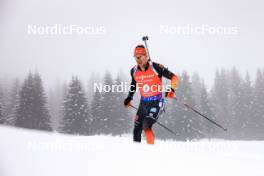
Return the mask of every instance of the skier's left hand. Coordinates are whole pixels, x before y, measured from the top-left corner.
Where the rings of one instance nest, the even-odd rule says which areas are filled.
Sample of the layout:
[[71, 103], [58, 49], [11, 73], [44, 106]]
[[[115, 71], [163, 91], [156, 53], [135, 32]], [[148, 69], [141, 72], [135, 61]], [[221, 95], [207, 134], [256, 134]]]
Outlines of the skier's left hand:
[[171, 88], [165, 92], [165, 97], [168, 98], [172, 98], [172, 99], [176, 97], [174, 91], [175, 93], [174, 89]]

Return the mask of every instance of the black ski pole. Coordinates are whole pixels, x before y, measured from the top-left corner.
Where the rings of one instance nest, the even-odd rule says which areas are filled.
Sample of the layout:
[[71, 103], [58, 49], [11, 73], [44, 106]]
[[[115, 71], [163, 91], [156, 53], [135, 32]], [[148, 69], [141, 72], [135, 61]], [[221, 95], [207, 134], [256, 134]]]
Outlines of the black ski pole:
[[218, 127], [224, 130], [225, 131], [227, 131], [227, 128], [225, 128], [221, 125], [214, 121], [198, 111], [198, 110], [195, 109], [189, 105], [185, 103], [180, 101], [175, 97], [174, 99], [182, 104], [189, 109], [190, 109], [196, 113], [203, 117]]
[[[167, 127], [156, 120], [155, 121], [157, 124], [165, 129], [176, 136], [178, 136], [180, 135], [176, 133]], [[131, 105], [130, 106], [136, 110], [138, 110], [138, 108], [134, 107], [136, 106]], [[154, 119], [153, 118], [153, 120], [154, 120]]]
[[[187, 104], [183, 102], [178, 101], [181, 103], [187, 107], [188, 108], [192, 110], [196, 113], [203, 117], [212, 123], [225, 131], [226, 131], [228, 130], [221, 125], [217, 123], [211, 119], [207, 117], [192, 107]], [[143, 36], [142, 40], [144, 41], [146, 48], [149, 59], [150, 62], [151, 60], [148, 47], [147, 42], [148, 38], [149, 40], [148, 36]], [[176, 97], [175, 100], [179, 101], [178, 100]]]

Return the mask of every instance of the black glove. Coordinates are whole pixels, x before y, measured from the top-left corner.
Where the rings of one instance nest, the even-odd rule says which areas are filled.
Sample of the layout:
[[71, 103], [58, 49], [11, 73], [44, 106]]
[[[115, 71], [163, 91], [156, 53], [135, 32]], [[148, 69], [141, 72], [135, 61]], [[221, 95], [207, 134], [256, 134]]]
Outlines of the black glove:
[[132, 99], [131, 95], [130, 97], [129, 95], [124, 101], [124, 106], [128, 106], [130, 103]]

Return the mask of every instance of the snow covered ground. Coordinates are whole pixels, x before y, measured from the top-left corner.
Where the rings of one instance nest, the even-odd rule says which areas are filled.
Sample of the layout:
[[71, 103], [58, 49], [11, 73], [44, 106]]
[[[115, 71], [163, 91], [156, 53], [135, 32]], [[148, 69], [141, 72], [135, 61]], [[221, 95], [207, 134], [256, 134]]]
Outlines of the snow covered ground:
[[264, 176], [264, 142], [250, 141], [224, 141], [216, 140], [212, 142], [207, 141], [191, 142], [159, 141], [153, 146], [146, 145], [144, 140], [141, 144], [132, 143], [130, 136], [119, 137], [105, 136], [94, 136], [90, 137], [61, 135], [62, 134], [40, 132], [32, 130], [26, 130], [0, 126], [0, 176], [83, 176], [98, 175], [107, 176], [111, 175], [116, 176], [131, 175], [136, 176], [143, 175], [147, 176], [160, 175], [172, 175], [189, 176], [193, 175], [212, 176], [244, 176]]

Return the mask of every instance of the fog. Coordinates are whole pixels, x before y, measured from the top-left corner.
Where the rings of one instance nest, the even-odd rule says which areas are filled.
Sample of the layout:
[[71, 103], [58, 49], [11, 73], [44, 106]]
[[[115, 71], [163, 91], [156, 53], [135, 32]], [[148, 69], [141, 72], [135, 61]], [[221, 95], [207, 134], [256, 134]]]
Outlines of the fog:
[[[179, 1], [168, 0], [158, 1], [133, 1], [111, 0], [105, 1], [99, 0], [95, 1], [73, 0], [66, 1], [58, 0], [0, 0], [0, 70], [1, 78], [24, 77], [28, 72], [37, 70], [41, 75], [46, 86], [51, 87], [58, 80], [67, 80], [74, 74], [85, 80], [89, 80], [89, 75], [93, 72], [103, 74], [107, 69], [114, 74], [122, 69], [126, 74], [135, 63], [133, 56], [133, 49], [137, 44], [142, 43], [141, 39], [143, 35], [148, 35], [150, 54], [153, 60], [161, 63], [177, 74], [186, 69], [190, 73], [197, 72], [204, 78], [206, 85], [212, 85], [216, 68], [230, 68], [234, 66], [242, 73], [249, 71], [253, 79], [257, 68], [264, 68], [263, 49], [263, 1], [247, 0], [243, 1], [235, 0], [229, 1], [225, 0], [219, 1], [206, 0], [200, 1], [191, 0]], [[28, 25], [52, 26], [56, 24], [67, 25], [89, 26], [97, 29], [102, 27], [104, 32], [100, 34], [44, 35], [34, 35], [28, 33]], [[178, 26], [185, 26], [189, 24], [196, 26], [207, 25], [215, 27], [220, 26], [228, 28], [233, 27], [237, 29], [236, 34], [197, 34], [189, 35], [173, 33], [162, 33], [161, 26], [168, 26], [172, 28]]]

